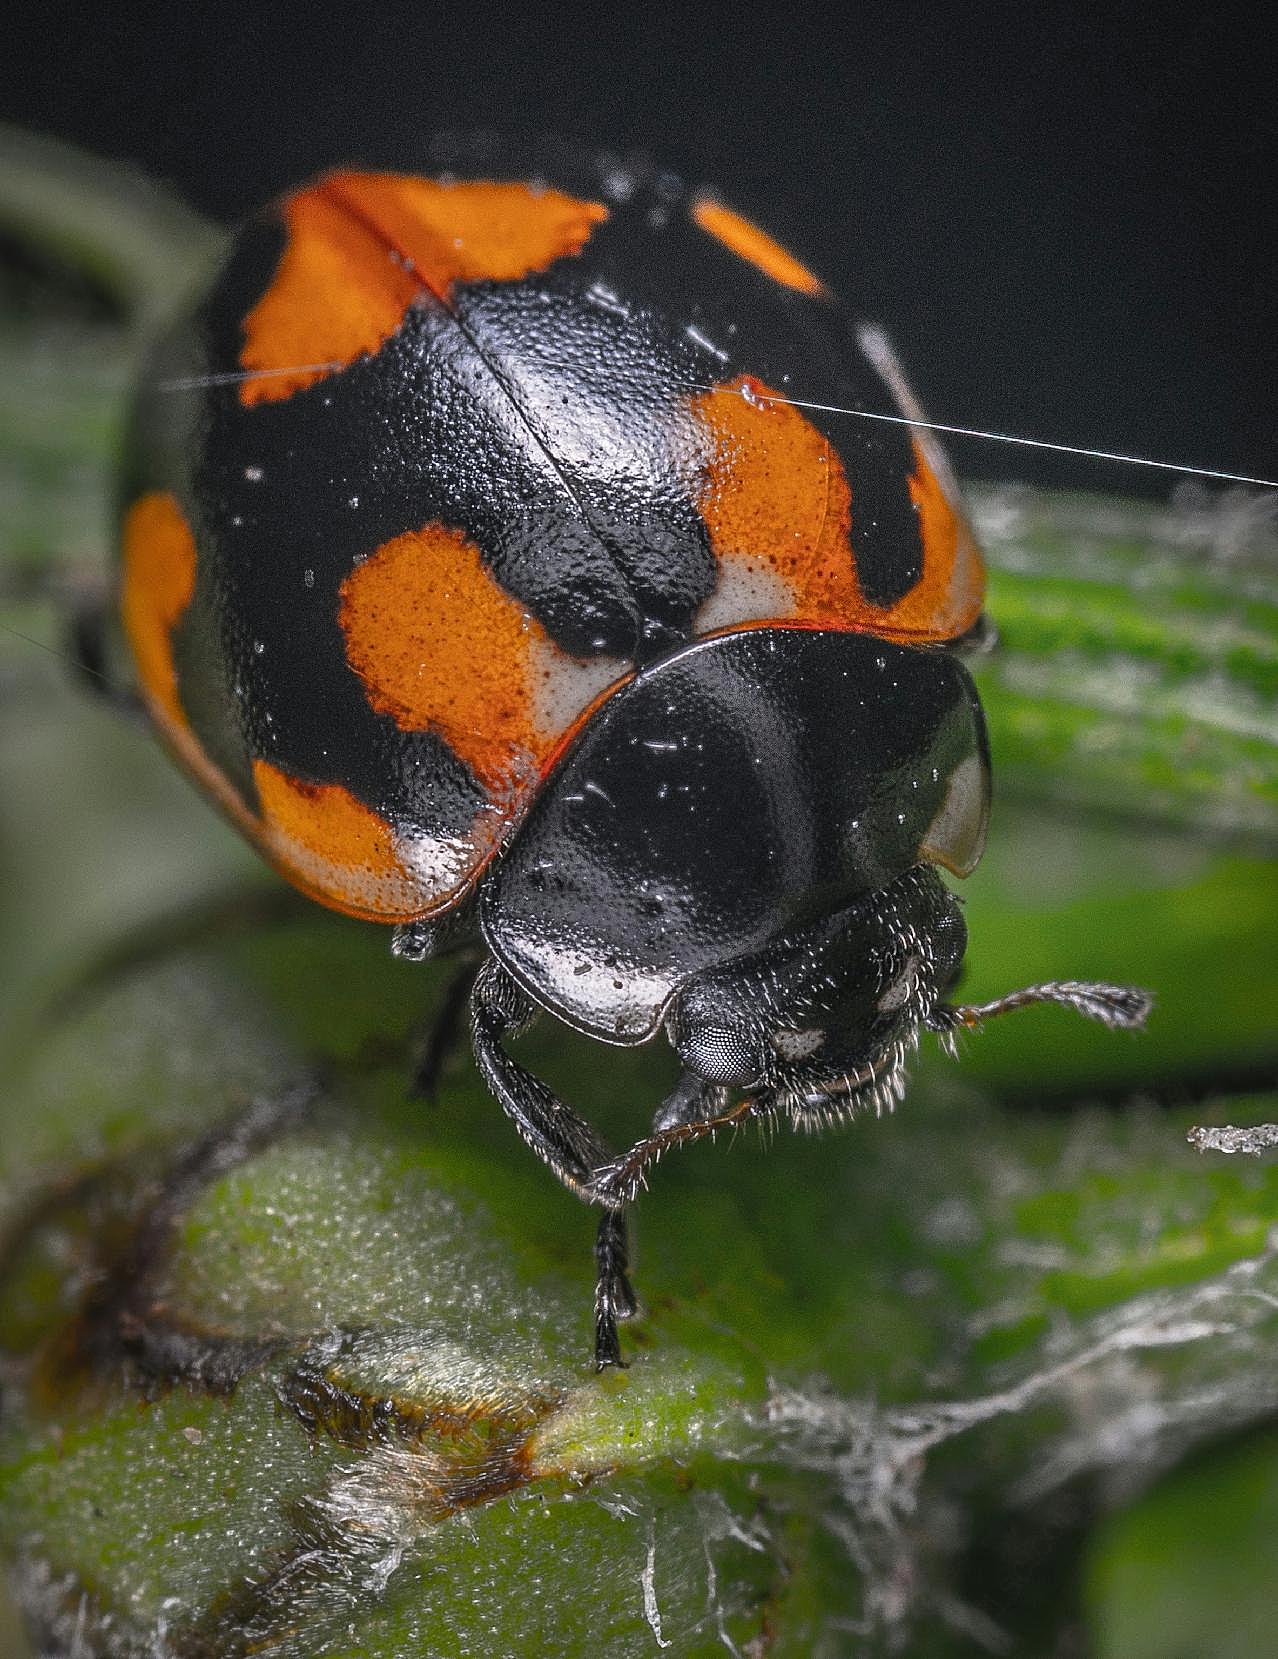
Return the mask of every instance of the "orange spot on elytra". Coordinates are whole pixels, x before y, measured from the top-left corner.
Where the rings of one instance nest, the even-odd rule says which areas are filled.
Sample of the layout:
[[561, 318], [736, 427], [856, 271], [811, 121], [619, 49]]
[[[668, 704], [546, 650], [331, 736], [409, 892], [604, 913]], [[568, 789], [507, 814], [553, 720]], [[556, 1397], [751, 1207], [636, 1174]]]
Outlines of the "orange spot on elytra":
[[245, 406], [282, 399], [361, 355], [374, 352], [398, 328], [409, 306], [425, 289], [445, 301], [454, 282], [514, 280], [582, 250], [595, 224], [608, 217], [605, 205], [518, 183], [471, 182], [450, 184], [404, 175], [335, 171], [286, 199], [282, 209], [289, 239], [270, 286], [245, 319], [241, 366], [266, 376], [241, 382], [240, 397]]
[[122, 539], [121, 616], [145, 698], [154, 712], [183, 727], [188, 725], [179, 698], [171, 635], [194, 597], [196, 573], [196, 549], [193, 535], [177, 500], [171, 493], [156, 491], [141, 496], [126, 511]]
[[436, 851], [433, 871], [418, 870], [405, 858], [391, 824], [340, 785], [314, 783], [292, 776], [260, 758], [252, 761], [261, 815], [256, 837], [269, 857], [294, 884], [329, 906], [357, 916], [386, 921], [408, 920], [440, 907], [460, 888], [475, 864], [474, 849], [468, 841], [458, 841]]
[[531, 767], [539, 767], [553, 747], [557, 734], [540, 730], [534, 710], [534, 652], [553, 662], [553, 649], [540, 625], [494, 581], [475, 546], [462, 532], [436, 524], [393, 538], [355, 568], [342, 584], [339, 619], [346, 640], [348, 660], [363, 682], [371, 704], [405, 730], [436, 730], [493, 794], [504, 799]]
[[[810, 625], [847, 626], [846, 618], [864, 605], [849, 552], [850, 496], [844, 471], [829, 441], [794, 406], [778, 399], [758, 382], [744, 378], [696, 396], [691, 409], [709, 437], [709, 461], [698, 503], [717, 559], [743, 565], [762, 580], [760, 592], [765, 611], [752, 621], [801, 621]], [[769, 593], [781, 602], [769, 615], [766, 610]]]
[[736, 254], [779, 283], [811, 296], [820, 296], [826, 292], [824, 285], [812, 272], [769, 235], [750, 221], [711, 197], [702, 196], [695, 201], [691, 210], [694, 222]]
[[284, 399], [333, 371], [321, 365], [349, 363], [361, 354], [374, 352], [395, 330], [421, 287], [407, 271], [389, 260], [386, 249], [362, 222], [354, 220], [318, 187], [289, 199], [284, 210], [289, 240], [270, 286], [244, 320], [241, 368], [265, 371], [266, 378], [244, 380], [239, 395], [244, 406]]
[[370, 226], [385, 247], [410, 262], [417, 276], [442, 300], [454, 282], [514, 280], [547, 266], [560, 257], [580, 253], [595, 225], [609, 217], [604, 204], [576, 199], [554, 189], [538, 190], [524, 183], [467, 182], [450, 184], [412, 176], [365, 173], [331, 173], [319, 186], [352, 217]]
[[698, 621], [700, 631], [765, 624], [852, 629], [912, 641], [956, 638], [977, 620], [983, 596], [983, 568], [971, 534], [915, 441], [916, 470], [907, 483], [918, 517], [923, 556], [922, 577], [904, 597], [889, 607], [867, 601], [857, 580], [852, 532], [853, 500], [842, 462], [827, 439], [796, 407], [758, 381], [746, 376], [693, 398], [692, 411], [709, 441], [698, 505], [725, 578], [737, 578], [731, 600], [713, 596]]
[[174, 496], [154, 491], [135, 502], [126, 513], [123, 532], [121, 604], [123, 622], [147, 704], [163, 737], [178, 759], [239, 828], [291, 882], [321, 902], [354, 915], [385, 921], [411, 920], [444, 906], [481, 866], [491, 848], [480, 843], [489, 831], [430, 846], [414, 860], [406, 859], [390, 824], [340, 786], [307, 783], [257, 758], [252, 765], [261, 810], [253, 812], [227, 777], [207, 756], [183, 709], [171, 638], [191, 602], [196, 580], [195, 538]]
[[210, 759], [189, 722], [183, 706], [173, 650], [173, 635], [195, 595], [197, 557], [194, 536], [177, 500], [170, 492], [147, 493], [132, 504], [125, 515], [122, 538], [121, 613], [124, 630], [134, 659], [143, 696], [155, 725], [177, 758], [245, 835], [256, 837], [256, 822], [229, 778]]

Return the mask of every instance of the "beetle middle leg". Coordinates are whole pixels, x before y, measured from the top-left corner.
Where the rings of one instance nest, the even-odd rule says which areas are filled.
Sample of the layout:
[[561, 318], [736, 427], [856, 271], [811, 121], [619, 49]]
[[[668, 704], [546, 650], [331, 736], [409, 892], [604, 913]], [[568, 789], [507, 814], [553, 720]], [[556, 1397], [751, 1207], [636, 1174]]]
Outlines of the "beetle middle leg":
[[438, 1008], [431, 1019], [423, 1041], [419, 1039], [409, 1086], [409, 1097], [434, 1102], [441, 1073], [460, 1037], [463, 1017], [478, 972], [479, 956], [474, 951], [466, 953], [454, 966]]

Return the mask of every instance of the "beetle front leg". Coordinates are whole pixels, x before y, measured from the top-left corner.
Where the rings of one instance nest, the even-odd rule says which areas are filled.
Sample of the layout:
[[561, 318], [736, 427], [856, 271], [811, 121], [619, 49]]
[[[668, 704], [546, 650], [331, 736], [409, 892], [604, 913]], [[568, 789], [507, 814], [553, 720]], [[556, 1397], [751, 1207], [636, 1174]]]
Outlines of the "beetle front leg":
[[523, 1032], [535, 1014], [534, 1006], [509, 976], [491, 959], [478, 974], [471, 996], [471, 1028], [475, 1060], [487, 1086], [514, 1123], [523, 1139], [568, 1189], [587, 1202], [600, 1202], [594, 1183], [595, 1171], [610, 1164], [614, 1155], [589, 1124], [563, 1103], [545, 1084], [513, 1059], [502, 1046], [502, 1039]]
[[686, 1070], [655, 1114], [651, 1133], [594, 1173], [592, 1188], [596, 1201], [618, 1205], [632, 1202], [641, 1188], [647, 1185], [648, 1171], [668, 1150], [764, 1115], [769, 1108], [760, 1096], [709, 1082]]
[[599, 1177], [613, 1168], [613, 1154], [592, 1128], [504, 1050], [501, 1040], [524, 1029], [534, 1014], [533, 1005], [495, 962], [488, 962], [477, 977], [471, 997], [472, 1038], [476, 1062], [488, 1088], [514, 1122], [522, 1138], [569, 1190], [586, 1202], [604, 1205], [596, 1240], [595, 1362], [598, 1369], [622, 1364], [615, 1322], [634, 1314], [636, 1303], [627, 1275], [628, 1258], [624, 1201], [606, 1188]]

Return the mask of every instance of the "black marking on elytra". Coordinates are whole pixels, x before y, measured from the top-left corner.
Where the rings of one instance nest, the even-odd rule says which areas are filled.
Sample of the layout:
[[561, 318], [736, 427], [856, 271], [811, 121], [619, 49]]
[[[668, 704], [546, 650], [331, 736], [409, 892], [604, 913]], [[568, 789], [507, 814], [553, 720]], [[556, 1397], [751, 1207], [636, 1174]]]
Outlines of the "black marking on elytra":
[[[615, 294], [639, 313], [650, 312], [697, 355], [699, 381], [727, 382], [744, 372], [783, 396], [801, 394], [804, 400], [889, 414], [899, 413], [838, 303], [803, 295], [778, 284], [698, 227], [688, 214], [692, 196], [668, 175], [657, 175], [595, 232], [577, 264], [591, 267], [593, 283]], [[861, 589], [873, 604], [889, 606], [910, 591], [922, 575], [922, 547], [907, 480], [917, 465], [908, 430], [859, 427], [827, 411], [803, 408], [802, 415], [825, 436], [845, 469], [852, 497], [852, 542]], [[585, 277], [564, 261], [548, 275], [585, 284]]]
[[908, 479], [918, 466], [907, 428], [891, 428], [867, 435], [851, 455], [843, 457], [851, 495], [851, 542], [855, 550], [857, 577], [862, 593], [871, 604], [887, 607], [906, 597], [923, 575], [923, 550], [918, 517], [909, 490]]
[[[582, 287], [591, 252], [515, 284], [478, 283], [459, 288], [453, 298], [458, 321], [486, 363], [500, 365], [502, 380], [523, 421], [557, 471], [594, 545], [603, 551], [632, 607], [634, 631], [621, 654], [642, 659], [689, 639], [695, 610], [714, 591], [715, 571], [707, 534], [691, 498], [698, 439], [686, 407], [704, 372], [692, 346], [671, 330], [668, 319], [642, 304], [625, 308]], [[544, 541], [530, 550], [540, 565], [558, 563]]]
[[232, 785], [247, 808], [256, 814], [260, 805], [252, 767], [253, 756], [241, 712], [245, 700], [242, 691], [247, 664], [232, 635], [228, 651], [224, 584], [217, 581], [215, 563], [206, 547], [198, 552], [195, 591], [190, 605], [173, 630], [171, 642], [183, 713], [199, 740], [205, 755]]
[[[457, 285], [446, 307], [425, 290], [383, 348], [284, 398], [244, 407], [236, 384], [151, 393], [137, 414], [148, 488], [174, 488], [192, 524], [199, 551], [196, 596], [174, 640], [183, 704], [203, 747], [253, 806], [251, 761], [256, 756], [309, 781], [340, 784], [397, 825], [438, 837], [465, 837], [488, 803], [478, 779], [434, 732], [406, 732], [374, 709], [347, 659], [338, 617], [341, 582], [390, 538], [439, 522], [472, 538], [499, 585], [528, 608], [569, 655], [653, 662], [687, 641], [716, 576], [705, 527], [695, 507], [707, 456], [688, 403], [705, 388], [749, 373], [783, 395], [800, 386], [814, 401], [890, 410], [887, 395], [837, 308], [772, 283], [690, 221], [688, 192], [672, 175], [637, 168], [625, 189], [603, 162], [565, 183], [607, 200], [610, 212], [579, 253], [518, 281]], [[849, 478], [860, 584], [870, 601], [887, 605], [910, 590], [922, 572], [918, 531], [906, 480], [914, 465], [907, 433], [869, 429], [807, 413], [837, 451]], [[278, 216], [247, 226], [177, 355], [212, 374], [238, 369], [245, 317], [275, 276], [285, 239]], [[180, 450], [162, 436], [166, 413], [184, 438]]]

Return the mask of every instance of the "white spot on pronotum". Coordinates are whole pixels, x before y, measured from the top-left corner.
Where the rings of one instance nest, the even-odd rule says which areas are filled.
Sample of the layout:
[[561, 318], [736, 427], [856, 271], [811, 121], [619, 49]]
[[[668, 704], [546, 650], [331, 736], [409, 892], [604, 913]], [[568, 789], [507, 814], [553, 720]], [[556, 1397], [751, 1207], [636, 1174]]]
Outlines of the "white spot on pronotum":
[[922, 859], [942, 866], [958, 877], [969, 875], [978, 862], [984, 845], [986, 826], [986, 779], [981, 757], [971, 753], [951, 773], [944, 799], [921, 840], [919, 850]]
[[260, 466], [250, 465], [243, 468], [243, 476], [246, 481], [254, 483], [262, 481], [264, 474], [263, 470]]
[[782, 1059], [793, 1062], [809, 1057], [826, 1042], [827, 1032], [822, 1028], [779, 1028], [771, 1034], [770, 1041], [774, 1050]]

